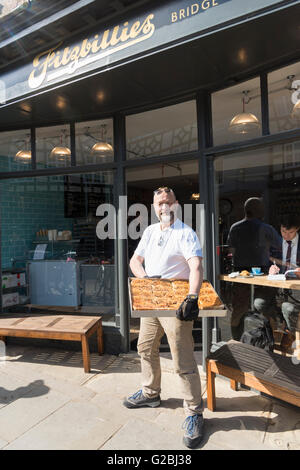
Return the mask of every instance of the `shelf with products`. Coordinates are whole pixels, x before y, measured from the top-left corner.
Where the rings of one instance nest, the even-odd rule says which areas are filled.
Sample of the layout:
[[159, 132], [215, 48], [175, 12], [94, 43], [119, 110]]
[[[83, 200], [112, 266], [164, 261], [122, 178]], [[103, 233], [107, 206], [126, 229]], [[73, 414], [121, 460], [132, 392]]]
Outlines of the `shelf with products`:
[[26, 301], [28, 294], [28, 287], [27, 280], [26, 269], [13, 269], [9, 270], [2, 270], [2, 307], [4, 308], [24, 303]]

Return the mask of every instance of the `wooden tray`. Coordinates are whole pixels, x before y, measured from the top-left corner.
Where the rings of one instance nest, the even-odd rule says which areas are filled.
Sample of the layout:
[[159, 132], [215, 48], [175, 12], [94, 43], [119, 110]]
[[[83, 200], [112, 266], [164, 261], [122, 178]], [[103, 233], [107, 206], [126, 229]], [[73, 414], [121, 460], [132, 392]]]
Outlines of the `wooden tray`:
[[[132, 318], [141, 317], [158, 317], [162, 316], [169, 317], [174, 317], [178, 308], [188, 293], [189, 287], [189, 281], [177, 279], [129, 278], [129, 295], [131, 314]], [[198, 304], [199, 308], [199, 318], [204, 317], [223, 317], [227, 315], [227, 311], [219, 297], [210, 283], [204, 279], [200, 292]], [[141, 302], [141, 296], [144, 300]]]

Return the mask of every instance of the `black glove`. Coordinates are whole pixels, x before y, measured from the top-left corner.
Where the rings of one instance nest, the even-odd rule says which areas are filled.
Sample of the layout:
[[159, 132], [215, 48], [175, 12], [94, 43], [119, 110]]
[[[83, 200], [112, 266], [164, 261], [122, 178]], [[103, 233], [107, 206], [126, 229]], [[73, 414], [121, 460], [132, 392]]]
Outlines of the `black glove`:
[[191, 294], [189, 294], [184, 300], [181, 304], [176, 313], [176, 316], [179, 320], [184, 321], [193, 321], [197, 319], [198, 317], [199, 312], [198, 303], [198, 296]]

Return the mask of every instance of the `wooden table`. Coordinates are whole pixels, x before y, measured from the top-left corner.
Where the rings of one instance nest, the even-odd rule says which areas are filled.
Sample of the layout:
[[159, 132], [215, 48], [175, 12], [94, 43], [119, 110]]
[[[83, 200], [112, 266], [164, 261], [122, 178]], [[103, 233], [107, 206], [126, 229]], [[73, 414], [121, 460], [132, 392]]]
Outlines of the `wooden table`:
[[81, 341], [84, 367], [85, 372], [90, 372], [90, 359], [88, 339], [92, 334], [97, 333], [98, 354], [103, 354], [102, 323], [102, 317], [71, 315], [50, 315], [38, 314], [32, 315], [22, 314], [0, 315], [0, 340], [5, 340], [5, 337], [20, 337], [46, 339], [52, 339], [72, 341]]
[[[255, 285], [259, 286], [272, 287], [287, 289], [300, 290], [300, 280], [291, 280], [281, 281], [269, 280], [267, 275], [260, 276], [246, 277], [240, 277], [240, 276], [232, 278], [227, 275], [220, 275], [220, 279], [221, 281], [237, 283], [248, 284], [251, 286], [251, 304], [253, 307], [254, 295], [254, 289]], [[295, 354], [298, 360], [300, 360], [300, 318], [299, 316], [297, 327], [295, 334], [296, 338], [296, 347]]]
[[228, 282], [234, 282], [246, 284], [249, 284], [253, 286], [257, 285], [260, 286], [273, 287], [287, 289], [291, 289], [300, 290], [300, 280], [291, 280], [281, 281], [269, 280], [267, 275], [260, 276], [246, 277], [240, 277], [240, 276], [232, 278], [227, 275], [220, 275], [219, 279]]

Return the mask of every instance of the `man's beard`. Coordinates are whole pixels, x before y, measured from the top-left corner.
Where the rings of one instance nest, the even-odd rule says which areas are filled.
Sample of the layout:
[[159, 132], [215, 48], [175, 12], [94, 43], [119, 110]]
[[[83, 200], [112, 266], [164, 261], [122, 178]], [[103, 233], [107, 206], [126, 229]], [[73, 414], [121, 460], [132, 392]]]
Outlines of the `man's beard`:
[[160, 221], [164, 224], [169, 224], [173, 222], [174, 220], [174, 213], [172, 212], [168, 214], [164, 214], [160, 215]]

